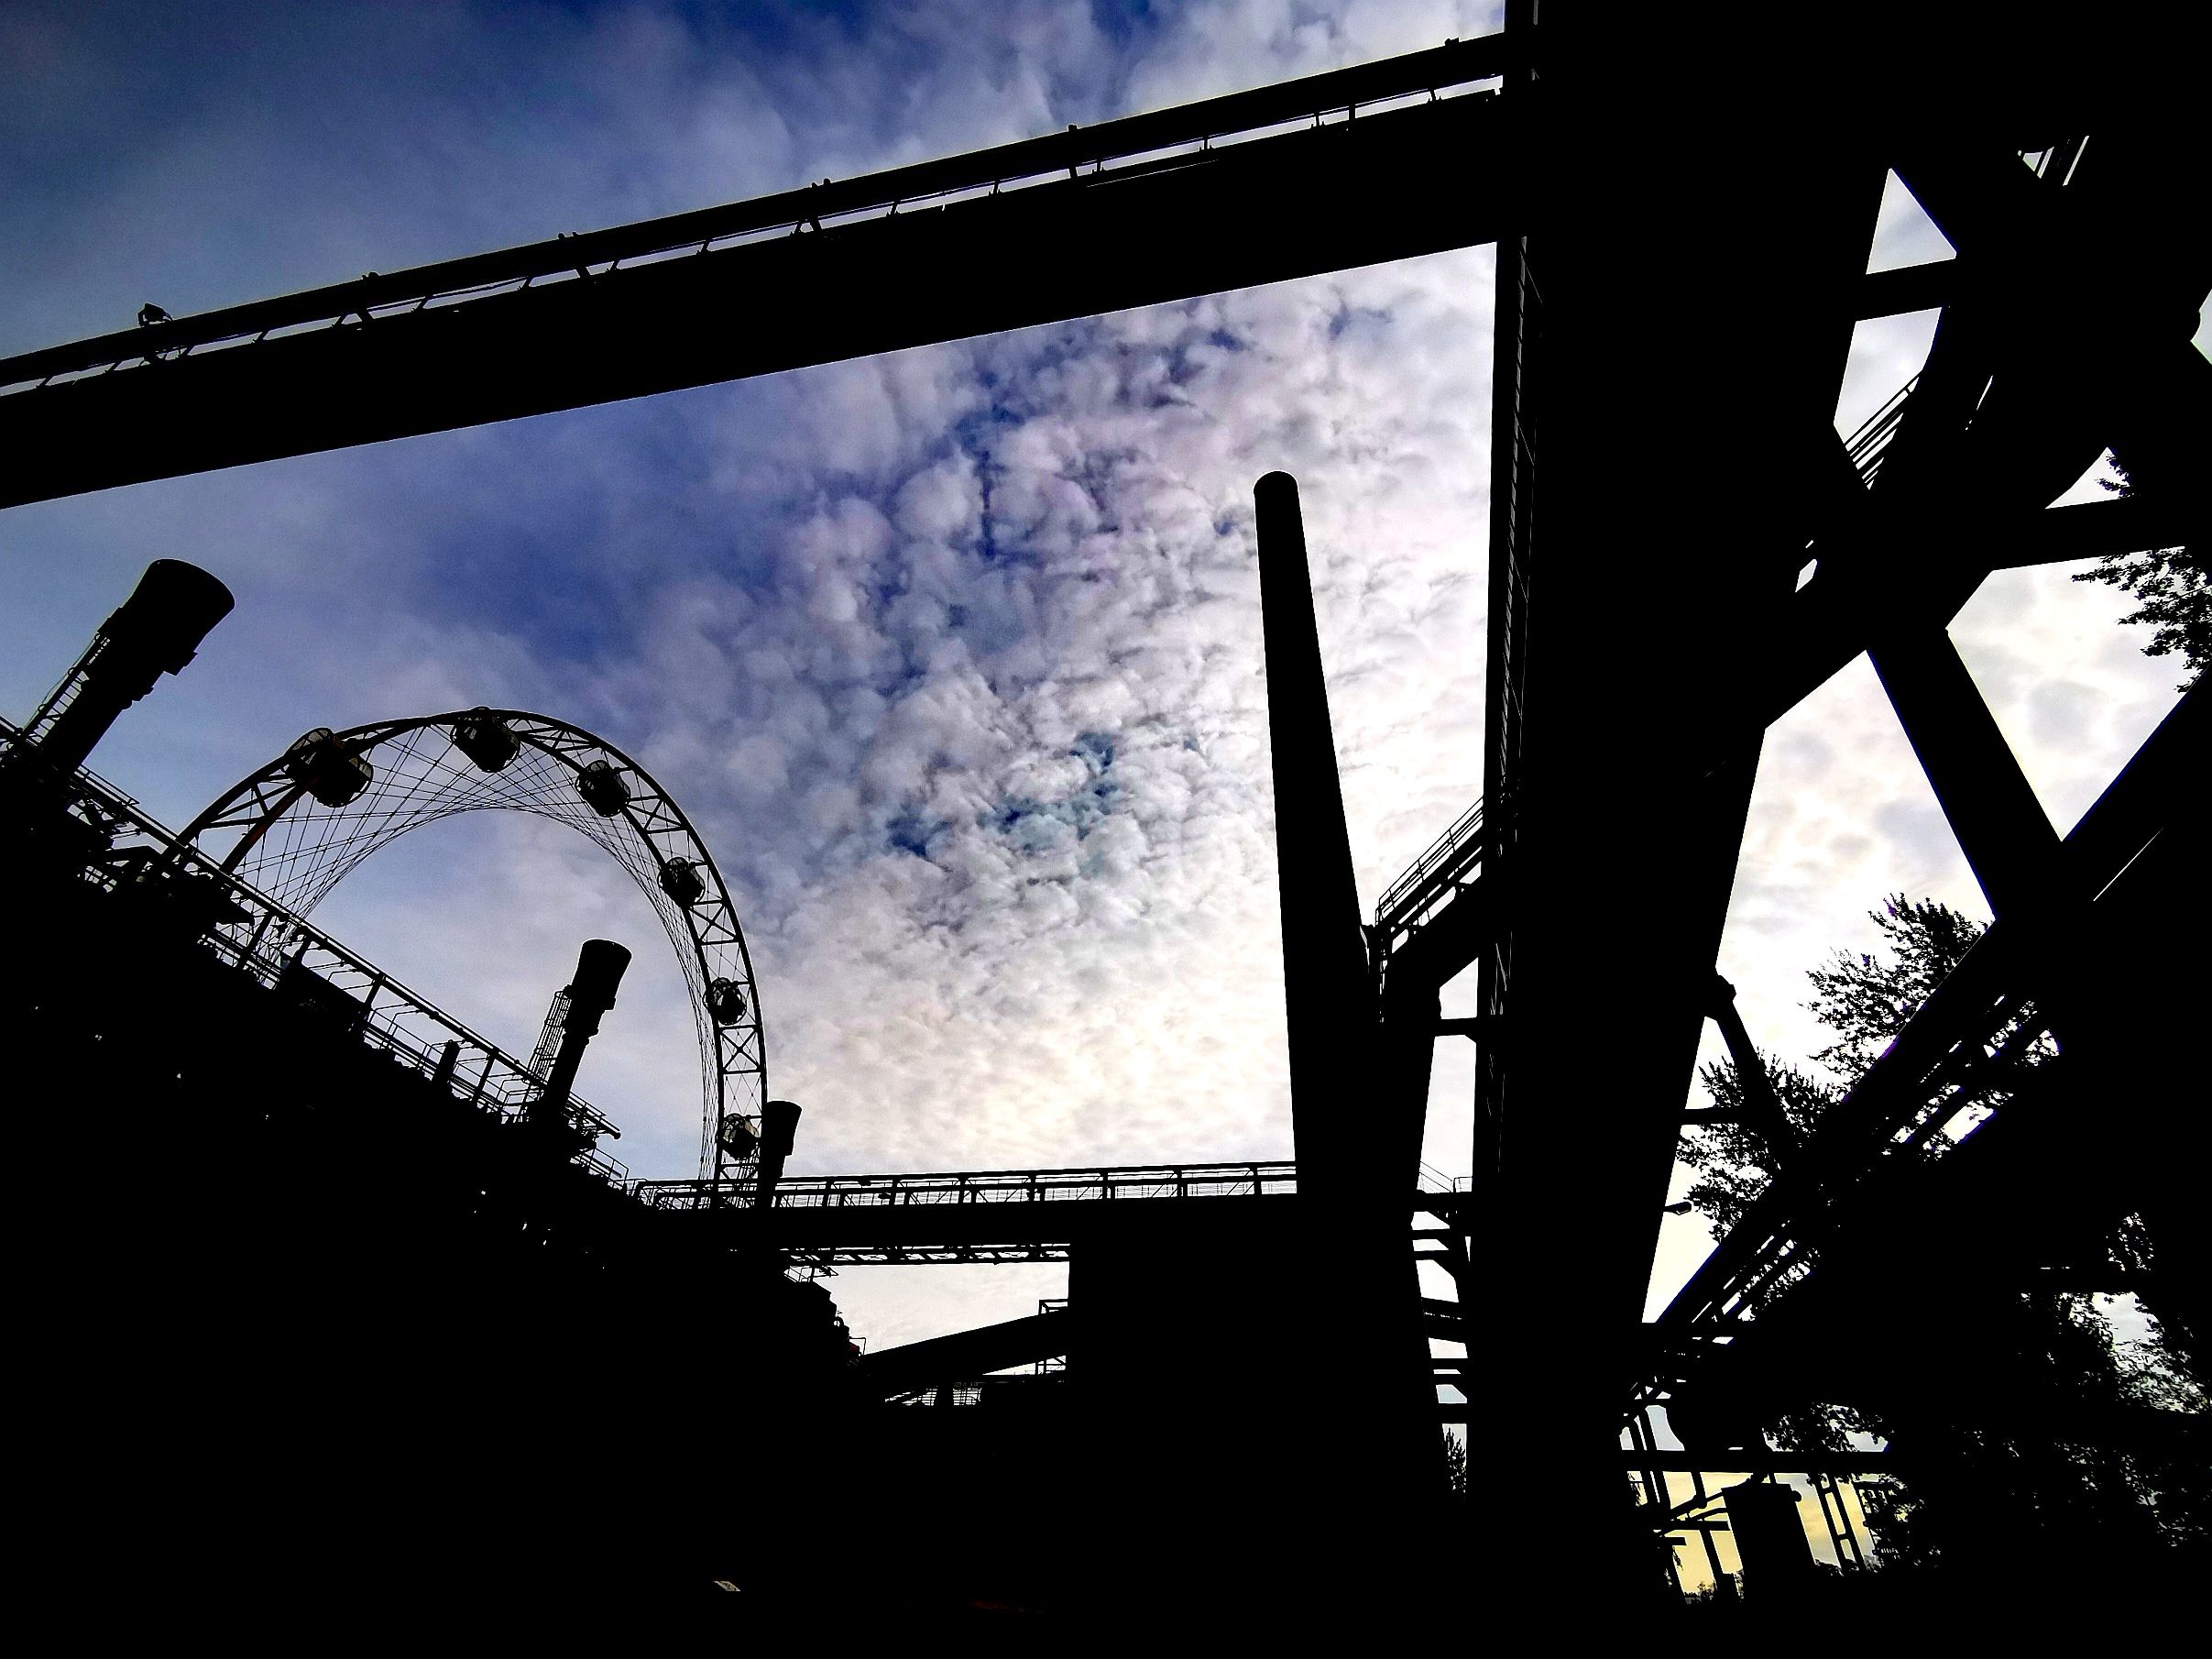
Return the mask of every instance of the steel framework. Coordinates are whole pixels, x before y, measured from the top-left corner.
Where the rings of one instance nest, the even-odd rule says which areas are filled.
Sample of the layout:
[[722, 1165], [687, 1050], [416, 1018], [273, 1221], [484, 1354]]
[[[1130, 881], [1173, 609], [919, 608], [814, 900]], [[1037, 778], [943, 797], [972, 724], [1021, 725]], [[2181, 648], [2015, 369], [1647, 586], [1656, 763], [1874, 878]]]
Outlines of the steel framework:
[[[2212, 269], [2203, 239], [2180, 236], [2189, 144], [2140, 84], [2149, 41], [2117, 42], [2099, 73], [2048, 74], [2052, 39], [1937, 31], [1922, 41], [1923, 106], [1888, 126], [1853, 128], [1848, 114], [1878, 39], [1828, 30], [1823, 68], [1768, 87], [1736, 86], [1701, 108], [1661, 107], [1636, 65], [1664, 44], [1656, 27], [1515, 5], [1508, 25], [1533, 40], [1535, 74], [1504, 92], [1540, 114], [1530, 211], [1500, 247], [1485, 762], [1479, 1001], [1486, 1027], [1476, 1102], [1474, 1302], [1538, 1279], [1576, 1286], [1582, 1321], [1550, 1356], [1577, 1383], [1493, 1364], [1473, 1377], [1473, 1409], [1546, 1449], [1516, 1474], [1545, 1490], [1516, 1526], [1589, 1537], [1550, 1456], [1555, 1434], [1642, 1400], [1654, 1365], [1688, 1388], [1741, 1399], [1755, 1369], [1770, 1401], [1820, 1398], [1822, 1370], [1913, 1342], [1904, 1311], [1912, 1266], [1940, 1259], [1976, 1282], [2015, 1287], [2137, 1206], [2163, 1206], [2189, 1236], [2167, 1161], [2204, 1138], [2172, 1105], [2189, 1087], [2178, 1016], [2200, 974], [2157, 917], [2202, 928], [2205, 822], [2185, 780], [2206, 764], [2201, 691], [2192, 696], [2063, 844], [1948, 638], [1947, 624], [1992, 569], [2185, 542], [2204, 548], [2212, 374], [2188, 341]], [[1866, 652], [1998, 921], [1987, 939], [1661, 1320], [1658, 1356], [1637, 1322], [1764, 730]], [[1681, 198], [1624, 174], [1575, 136], [1605, 115], [1729, 159], [1731, 191], [1761, 216], [1725, 289], [1687, 269], [1652, 273], [1644, 300], [1711, 348], [1692, 385], [1620, 374], [1615, 272], [1675, 233]], [[1894, 170], [1957, 252], [1946, 269], [1899, 274], [1941, 318], [1926, 367], [1855, 444], [1831, 426], [1885, 170]], [[2022, 1225], [2091, 1101], [2119, 1095], [2158, 1151], [2073, 1181], [2041, 1226]], [[1725, 496], [1683, 501], [1681, 457], [1640, 435], [1672, 429], [1727, 434]], [[2048, 505], [2109, 449], [2136, 480], [2133, 513]], [[1634, 998], [1594, 1000], [1591, 974], [1632, 917]], [[1900, 1158], [1969, 1104], [1993, 1114], [1945, 1159]], [[2047, 1030], [2059, 1056], [2024, 1082], [2019, 1062]], [[1617, 839], [1626, 803], [1644, 826], [1631, 869]], [[1487, 1540], [1537, 1574], [1552, 1570], [1503, 1533]], [[1578, 565], [1614, 550], [1603, 584], [1578, 579]], [[1570, 1166], [1571, 1196], [1549, 1189], [1542, 1171]], [[1729, 38], [1717, 19], [1693, 31], [1704, 49]], [[1703, 1367], [1666, 1356], [1704, 1342]]]
[[[544, 1087], [542, 1072], [509, 1053], [152, 819], [127, 794], [82, 767], [67, 780], [60, 808], [103, 851], [80, 867], [76, 878], [137, 906], [147, 922], [159, 930], [167, 921], [199, 938], [214, 957], [268, 988], [309, 993], [342, 1019], [354, 1038], [411, 1071], [435, 1080], [465, 1103], [506, 1123], [520, 1124]], [[630, 1186], [626, 1167], [593, 1144], [574, 1159], [614, 1188]], [[569, 1113], [592, 1139], [619, 1137], [619, 1129], [587, 1102], [571, 1095]], [[0, 758], [20, 749], [29, 734], [0, 718]]]
[[[816, 1268], [1068, 1261], [1079, 1235], [1157, 1214], [1161, 1204], [1212, 1203], [1218, 1201], [1291, 1198], [1298, 1191], [1296, 1163], [1280, 1161], [1049, 1170], [830, 1175], [790, 1178], [779, 1183], [758, 1225], [770, 1243]], [[722, 1202], [717, 1185], [709, 1181], [643, 1181], [631, 1191], [652, 1208], [682, 1211], [714, 1209]]]
[[[1, 359], [0, 448], [18, 463], [0, 482], [0, 505], [663, 391], [1478, 243], [1496, 236], [1495, 203], [1485, 192], [1437, 192], [1433, 158], [1473, 146], [1502, 157], [1506, 139], [1487, 91], [1506, 64], [1505, 42], [1492, 37], [932, 162], [315, 290]], [[1330, 204], [1331, 234], [1307, 234], [1319, 196]], [[1071, 257], [1036, 260], [1039, 246], [1068, 250]]]
[[[733, 902], [711, 854], [674, 800], [635, 760], [603, 740], [566, 722], [527, 711], [482, 709], [378, 722], [304, 739], [209, 804], [180, 838], [301, 917], [368, 856], [422, 826], [475, 810], [517, 811], [555, 821], [581, 833], [615, 859], [652, 905], [684, 973], [704, 1071], [699, 1184], [726, 1198], [751, 1180], [768, 1083], [764, 1036], [750, 957]], [[324, 782], [345, 771], [350, 796]]]
[[[1411, 1182], [1435, 1038], [1451, 1028], [1480, 1044], [1471, 1193], [1448, 1206], [1469, 1335], [1540, 1286], [1573, 1295], [1540, 1367], [1497, 1340], [1459, 1371], [1514, 1511], [1484, 1521], [1483, 1559], [1527, 1596], [1566, 1608], [1589, 1564], [1562, 1540], [1615, 1547], [1598, 1505], [1619, 1489], [1623, 1429], [1653, 1518], [1672, 1526], [1699, 1511], [1670, 1498], [1646, 1412], [1750, 1372], [1804, 1382], [1807, 1327], [1895, 1344], [1895, 1284], [1916, 1256], [1942, 1255], [2000, 1284], [2081, 1261], [2086, 1240], [2141, 1203], [2184, 1214], [2205, 1145], [2189, 1027], [2202, 968], [2172, 943], [2206, 931], [2205, 694], [2193, 692], [2069, 836], [2052, 826], [1946, 632], [1994, 569], [2206, 542], [2212, 370], [2189, 342], [2212, 269], [2196, 211], [2195, 137], [2141, 74], [2187, 47], [2119, 19], [2087, 53], [2072, 26], [1916, 28], [1911, 96], [1884, 122], [1866, 119], [1867, 89], [1895, 83], [1897, 40], [1810, 19], [1792, 56], [1746, 74], [1747, 38], [1726, 16], [1509, 4], [1504, 36], [946, 161], [172, 322], [0, 362], [0, 443], [18, 464], [9, 502], [535, 412], [1495, 240], [1498, 247], [1483, 797], [1385, 897], [1355, 963], [1350, 872], [1293, 485], [1267, 479], [1261, 505], [1278, 807], [1296, 1117], [1333, 1127], [1352, 1097], [1365, 1107], [1360, 1147], [1309, 1176], [1349, 1214], [1385, 1214]], [[1638, 1318], [1766, 729], [1866, 654], [1998, 921], [1978, 947], [1648, 1333]], [[1139, 1216], [1189, 1194], [1108, 1203], [973, 1176], [787, 1185], [770, 1222], [1015, 1214], [1027, 1225], [993, 1244], [971, 1227], [928, 1248], [1013, 1247], [1068, 1210]], [[1924, 308], [1942, 315], [1922, 370], [1850, 441], [1830, 423], [1856, 322]], [[2086, 1102], [2124, 1099], [2151, 1151], [2072, 1197], [2062, 1225], [2021, 1223], [2021, 1194], [2059, 1170]], [[1885, 173], [1894, 171], [1957, 252], [1937, 266], [1867, 273]], [[1696, 377], [1637, 372], [1620, 315], [1628, 272], [1642, 305], [1701, 346]], [[1753, 232], [1719, 257], [1684, 247], [1705, 164], [1720, 167]], [[2134, 478], [2133, 498], [2087, 508], [2048, 505], [2109, 450]], [[1692, 491], [1680, 433], [1727, 448], [1727, 488]], [[1438, 989], [1473, 966], [1481, 1015], [1440, 1027]], [[719, 1165], [703, 1182], [650, 1185], [651, 1203], [711, 1207]], [[243, 848], [281, 794], [225, 805]], [[719, 323], [732, 291], [774, 328]]]

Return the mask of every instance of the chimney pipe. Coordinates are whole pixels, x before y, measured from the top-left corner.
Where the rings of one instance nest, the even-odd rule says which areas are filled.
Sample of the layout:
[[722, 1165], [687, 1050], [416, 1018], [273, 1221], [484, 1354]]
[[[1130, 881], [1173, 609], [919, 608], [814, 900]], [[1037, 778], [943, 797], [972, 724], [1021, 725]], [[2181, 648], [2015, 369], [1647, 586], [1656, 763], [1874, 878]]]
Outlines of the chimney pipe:
[[1345, 1175], [1343, 1121], [1358, 1027], [1374, 1019], [1373, 991], [1340, 783], [1297, 482], [1279, 470], [1262, 477], [1254, 487], [1269, 731], [1272, 754], [1294, 1139], [1301, 1192], [1332, 1187]]
[[90, 647], [31, 724], [35, 733], [41, 720], [75, 687], [75, 694], [36, 738], [38, 752], [49, 766], [64, 775], [80, 766], [123, 710], [149, 693], [160, 673], [177, 674], [192, 660], [204, 636], [234, 608], [235, 599], [225, 586], [207, 571], [182, 561], [161, 559], [149, 564], [131, 596], [101, 624]]
[[600, 1016], [614, 1005], [617, 989], [632, 957], [629, 950], [617, 942], [593, 939], [583, 943], [574, 980], [567, 988], [569, 1002], [559, 1048], [548, 1072], [546, 1089], [530, 1110], [532, 1123], [559, 1121], [561, 1111], [566, 1105], [586, 1045], [598, 1029]]
[[770, 1208], [787, 1158], [793, 1149], [801, 1107], [788, 1101], [768, 1101], [762, 1112], [762, 1137], [754, 1203], [757, 1209]]

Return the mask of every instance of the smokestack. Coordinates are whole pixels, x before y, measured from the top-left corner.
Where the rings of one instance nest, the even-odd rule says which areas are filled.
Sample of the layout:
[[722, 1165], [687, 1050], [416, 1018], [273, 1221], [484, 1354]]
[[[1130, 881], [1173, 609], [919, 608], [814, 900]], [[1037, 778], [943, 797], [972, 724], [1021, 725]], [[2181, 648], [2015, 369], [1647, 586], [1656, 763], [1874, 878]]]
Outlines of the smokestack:
[[1320, 647], [1297, 482], [1279, 470], [1261, 478], [1254, 489], [1276, 819], [1295, 1150], [1302, 1192], [1326, 1187], [1347, 1153], [1342, 1124], [1348, 1050], [1358, 1044], [1353, 1030], [1373, 1019], [1373, 999]]
[[766, 1209], [772, 1205], [774, 1191], [783, 1172], [784, 1164], [794, 1145], [796, 1125], [802, 1109], [789, 1101], [768, 1101], [763, 1108], [761, 1145], [754, 1202], [756, 1208]]
[[163, 559], [149, 564], [130, 598], [101, 624], [89, 649], [31, 723], [38, 754], [58, 772], [66, 773], [80, 766], [122, 711], [149, 693], [160, 673], [177, 674], [192, 660], [204, 636], [234, 608], [235, 599], [225, 586], [207, 571], [182, 561]]
[[632, 956], [629, 950], [617, 942], [592, 939], [582, 945], [574, 980], [567, 988], [568, 1005], [559, 1048], [548, 1071], [546, 1090], [530, 1110], [532, 1122], [558, 1121], [559, 1111], [567, 1104], [586, 1047], [598, 1029], [600, 1016], [614, 1005], [617, 990]]

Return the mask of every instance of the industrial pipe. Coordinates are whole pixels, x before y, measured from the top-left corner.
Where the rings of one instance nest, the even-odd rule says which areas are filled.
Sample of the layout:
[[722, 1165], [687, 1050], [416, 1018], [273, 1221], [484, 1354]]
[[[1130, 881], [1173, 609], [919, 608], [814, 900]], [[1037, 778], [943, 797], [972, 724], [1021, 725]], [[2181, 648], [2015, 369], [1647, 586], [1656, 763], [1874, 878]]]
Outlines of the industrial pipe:
[[1374, 997], [1339, 777], [1297, 482], [1279, 470], [1258, 479], [1254, 491], [1283, 943], [1294, 1141], [1304, 1192], [1331, 1184], [1346, 1173], [1342, 1115], [1351, 1080], [1347, 1056], [1359, 1047], [1347, 1032], [1374, 1020]]
[[547, 1075], [545, 1091], [531, 1107], [531, 1122], [558, 1122], [569, 1098], [586, 1047], [598, 1029], [600, 1016], [614, 1005], [617, 989], [632, 957], [630, 950], [617, 942], [591, 939], [582, 945], [575, 977], [566, 990], [568, 1002], [560, 1045]]
[[786, 1159], [793, 1148], [801, 1108], [792, 1102], [767, 1101], [762, 1115], [762, 1135], [754, 1203], [758, 1209], [770, 1209]]
[[162, 559], [149, 564], [130, 598], [101, 624], [90, 647], [46, 706], [49, 710], [69, 699], [37, 740], [37, 750], [49, 765], [65, 774], [80, 766], [123, 710], [149, 693], [160, 673], [177, 674], [191, 662], [205, 635], [234, 608], [235, 599], [224, 585], [209, 572], [183, 561]]

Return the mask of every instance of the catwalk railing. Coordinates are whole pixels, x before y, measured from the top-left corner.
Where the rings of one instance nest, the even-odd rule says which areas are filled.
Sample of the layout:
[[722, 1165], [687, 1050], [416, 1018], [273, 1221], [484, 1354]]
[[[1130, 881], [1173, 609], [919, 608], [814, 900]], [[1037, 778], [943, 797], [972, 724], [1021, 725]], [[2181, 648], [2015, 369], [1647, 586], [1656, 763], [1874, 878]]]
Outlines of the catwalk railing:
[[1887, 451], [1900, 427], [1908, 401], [1918, 384], [1919, 377], [1915, 376], [1902, 386], [1845, 441], [1845, 449], [1863, 483], [1871, 487], [1880, 468]]
[[[1385, 954], [1430, 920], [1476, 877], [1482, 859], [1483, 799], [1478, 798], [1385, 889], [1375, 906], [1374, 934], [1376, 949]], [[1871, 486], [1900, 424], [1907, 403], [1918, 382], [1917, 375], [1899, 389], [1845, 440], [1845, 449], [1863, 483]]]
[[[505, 1123], [519, 1123], [543, 1090], [544, 1080], [524, 1064], [380, 969], [216, 863], [144, 812], [133, 798], [91, 772], [81, 769], [59, 782], [66, 798], [60, 809], [84, 825], [104, 848], [83, 862], [78, 879], [123, 901], [161, 907], [191, 925], [213, 957], [267, 987], [291, 994], [309, 993], [328, 1009], [341, 1014], [348, 1030], [363, 1045], [448, 1088], [457, 1099]], [[629, 1184], [626, 1167], [591, 1146], [573, 1160], [616, 1188]], [[620, 1132], [589, 1104], [572, 1095], [567, 1114], [584, 1133], [618, 1138]], [[0, 764], [36, 754], [21, 748], [22, 731], [0, 719]]]
[[[885, 1175], [832, 1175], [785, 1178], [776, 1186], [773, 1209], [878, 1209], [899, 1206], [998, 1204], [1281, 1194], [1297, 1191], [1296, 1164], [1287, 1160], [1032, 1170], [955, 1171]], [[729, 1186], [695, 1181], [642, 1181], [634, 1184], [637, 1196], [653, 1207], [677, 1209], [716, 1208], [739, 1198]]]
[[[728, 1214], [752, 1227], [792, 1261], [817, 1270], [888, 1264], [932, 1265], [1069, 1261], [1081, 1241], [1153, 1225], [1163, 1204], [1221, 1205], [1221, 1219], [1247, 1200], [1279, 1202], [1298, 1192], [1297, 1165], [1287, 1159], [1232, 1162], [1026, 1170], [967, 1171], [795, 1177], [782, 1182], [768, 1211], [754, 1211], [750, 1189], [688, 1181], [639, 1181], [630, 1189], [642, 1203], [658, 1209]], [[1435, 1215], [1451, 1226], [1462, 1225], [1468, 1197], [1452, 1181], [1424, 1171], [1436, 1184], [1407, 1194], [1408, 1214]]]
[[1379, 946], [1387, 950], [1399, 935], [1416, 929], [1470, 880], [1482, 854], [1483, 802], [1479, 798], [1385, 891], [1375, 908], [1375, 930]]

